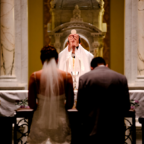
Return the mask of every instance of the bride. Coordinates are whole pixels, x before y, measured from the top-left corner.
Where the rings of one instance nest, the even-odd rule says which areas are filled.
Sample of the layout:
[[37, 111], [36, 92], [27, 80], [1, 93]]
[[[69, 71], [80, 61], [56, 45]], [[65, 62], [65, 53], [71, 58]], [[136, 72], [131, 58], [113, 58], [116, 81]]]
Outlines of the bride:
[[29, 85], [29, 89], [28, 100], [30, 108], [35, 109], [30, 130], [30, 133], [28, 139], [28, 144], [69, 144], [71, 140], [71, 132], [69, 126], [69, 122], [67, 114], [67, 110], [72, 108], [74, 100], [73, 87], [72, 78], [70, 74], [62, 71], [57, 68], [58, 56], [58, 54], [55, 48], [51, 46], [46, 46], [42, 48], [41, 53], [41, 59], [43, 66], [42, 70], [35, 72], [30, 76]]

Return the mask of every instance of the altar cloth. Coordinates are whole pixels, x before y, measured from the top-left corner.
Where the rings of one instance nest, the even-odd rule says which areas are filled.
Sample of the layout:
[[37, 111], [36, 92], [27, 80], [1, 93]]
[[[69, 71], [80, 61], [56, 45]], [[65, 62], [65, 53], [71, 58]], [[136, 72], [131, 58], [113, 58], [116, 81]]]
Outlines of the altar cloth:
[[[15, 110], [16, 110], [21, 106], [16, 105], [16, 101], [19, 100], [23, 100], [27, 98], [28, 96], [28, 90], [12, 90], [6, 91], [2, 90], [1, 92], [0, 90], [0, 116], [3, 116], [10, 117], [14, 116]], [[139, 101], [139, 106], [135, 108], [136, 113], [136, 117], [143, 117], [144, 119], [144, 90], [129, 90], [130, 95], [130, 99], [137, 100]], [[75, 101], [76, 99], [77, 93], [75, 90]]]
[[144, 118], [144, 90], [129, 90], [130, 98], [130, 100], [138, 100], [139, 102], [139, 106], [135, 108], [136, 113], [136, 117], [140, 117]]
[[9, 117], [13, 117], [15, 114], [15, 110], [16, 110], [21, 106], [16, 105], [16, 101], [23, 100], [27, 98], [28, 96], [28, 90], [10, 90], [6, 91], [2, 90], [0, 92], [0, 117], [2, 116]]

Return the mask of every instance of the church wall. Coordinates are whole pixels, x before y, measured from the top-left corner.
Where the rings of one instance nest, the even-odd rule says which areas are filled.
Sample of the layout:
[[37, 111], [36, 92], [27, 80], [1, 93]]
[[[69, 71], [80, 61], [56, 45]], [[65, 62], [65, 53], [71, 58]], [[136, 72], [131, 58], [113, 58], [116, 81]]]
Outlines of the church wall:
[[29, 59], [28, 63], [29, 67], [28, 74], [29, 72], [28, 80], [32, 72], [36, 71], [40, 69], [41, 69], [42, 65], [40, 59], [40, 51], [43, 46], [43, 1], [41, 0], [28, 0], [28, 38], [29, 36], [28, 40], [29, 42], [28, 47]]
[[116, 71], [122, 74], [124, 74], [124, 0], [111, 0], [110, 9], [110, 67], [111, 69]]

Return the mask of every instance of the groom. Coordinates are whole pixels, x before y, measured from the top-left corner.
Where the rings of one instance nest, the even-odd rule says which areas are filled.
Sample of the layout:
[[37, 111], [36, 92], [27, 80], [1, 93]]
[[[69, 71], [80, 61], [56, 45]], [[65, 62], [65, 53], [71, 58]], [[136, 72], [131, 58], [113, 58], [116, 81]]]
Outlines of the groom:
[[93, 59], [91, 63], [91, 68], [93, 70], [89, 72], [80, 77], [79, 82], [77, 105], [76, 107], [79, 113], [79, 116], [81, 124], [81, 131], [79, 135], [81, 143], [86, 144], [124, 144], [124, 119], [125, 113], [127, 113], [130, 108], [130, 104], [128, 86], [126, 77], [116, 72], [111, 70], [107, 67], [104, 59], [100, 57], [97, 57]]
[[59, 57], [59, 61], [58, 65], [59, 69], [60, 69], [67, 72], [71, 73], [74, 72], [78, 72], [80, 76], [90, 71], [90, 63], [93, 57], [93, 55], [82, 47], [80, 43], [80, 38], [78, 34], [76, 34], [76, 30], [75, 32], [71, 32], [73, 33], [68, 36], [68, 45], [64, 50], [60, 52]]

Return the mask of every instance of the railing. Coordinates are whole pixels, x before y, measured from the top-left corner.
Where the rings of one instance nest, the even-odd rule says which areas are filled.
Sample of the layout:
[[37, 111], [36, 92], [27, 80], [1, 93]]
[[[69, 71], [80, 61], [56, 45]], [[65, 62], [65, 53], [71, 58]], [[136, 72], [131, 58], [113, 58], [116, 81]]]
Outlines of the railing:
[[[16, 136], [15, 138], [17, 139], [14, 139], [15, 143], [16, 144], [27, 144], [27, 138], [30, 131], [30, 127], [33, 115], [33, 109], [20, 109], [16, 111], [16, 120], [17, 118], [21, 118], [16, 124], [14, 130], [17, 136], [18, 134], [19, 136], [20, 137]], [[25, 132], [24, 130], [25, 128]]]
[[[16, 111], [15, 120], [13, 122], [15, 123], [14, 130], [14, 144], [27, 144], [27, 137], [30, 131], [30, 127], [33, 115], [33, 110], [31, 109], [20, 109]], [[136, 144], [136, 136], [135, 119], [135, 111], [129, 111], [126, 115], [125, 122], [129, 123], [129, 126], [126, 126], [125, 129], [125, 143], [123, 144], [127, 144], [128, 138], [130, 142], [131, 140], [131, 144]], [[68, 112], [71, 113], [71, 117], [73, 117], [74, 116], [76, 111], [74, 111], [73, 115], [72, 113], [73, 111]], [[132, 121], [128, 119], [131, 118], [132, 118]], [[26, 129], [25, 130], [25, 131], [22, 130]], [[18, 119], [20, 120], [17, 120]]]
[[144, 144], [144, 118], [141, 117], [141, 119], [140, 117], [138, 121], [140, 121], [138, 122], [142, 124], [142, 144]]
[[131, 144], [136, 144], [136, 134], [135, 119], [135, 111], [129, 111], [125, 116], [125, 143], [123, 144], [128, 144], [128, 140], [129, 142], [130, 140]]

